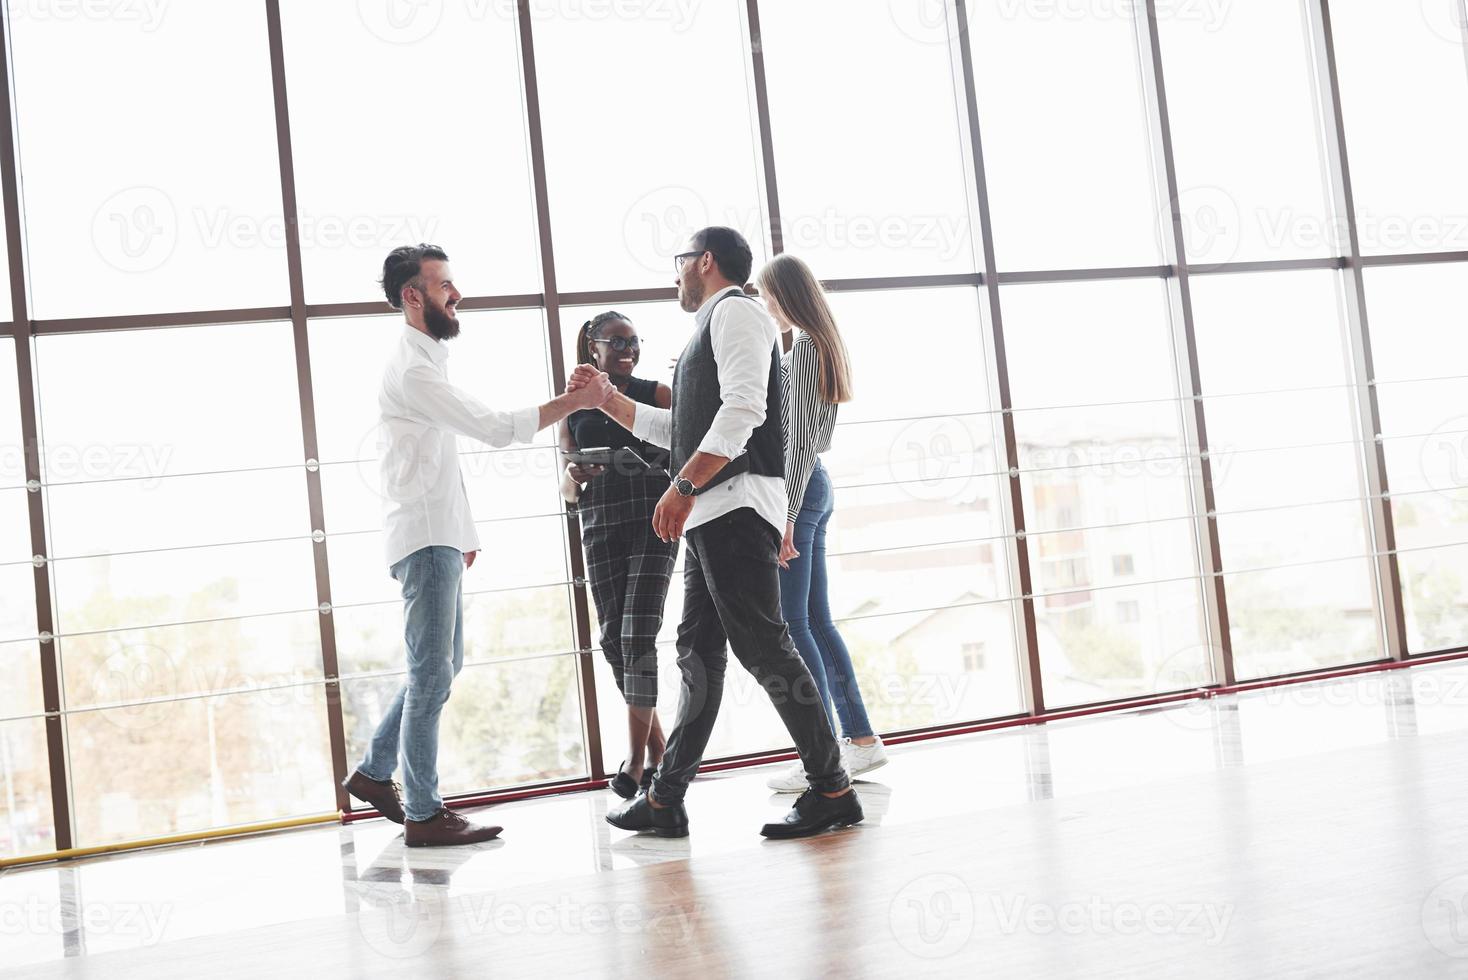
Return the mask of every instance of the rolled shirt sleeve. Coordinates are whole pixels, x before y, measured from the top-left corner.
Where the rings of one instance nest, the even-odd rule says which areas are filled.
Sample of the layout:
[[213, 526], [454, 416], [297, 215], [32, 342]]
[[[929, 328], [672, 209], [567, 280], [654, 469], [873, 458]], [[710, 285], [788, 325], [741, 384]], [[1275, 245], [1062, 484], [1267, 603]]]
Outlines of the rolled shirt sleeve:
[[533, 406], [509, 412], [491, 409], [426, 366], [414, 366], [404, 373], [403, 382], [405, 401], [422, 414], [428, 422], [456, 434], [475, 439], [494, 447], [502, 447], [517, 443], [531, 443], [539, 429], [539, 406]]
[[722, 303], [715, 311], [710, 329], [711, 341], [716, 362], [722, 403], [697, 450], [732, 460], [741, 455], [754, 431], [765, 421], [771, 360], [774, 354], [775, 330], [773, 322], [751, 302]]
[[639, 402], [635, 406], [632, 434], [637, 438], [665, 449], [671, 449], [671, 410]]

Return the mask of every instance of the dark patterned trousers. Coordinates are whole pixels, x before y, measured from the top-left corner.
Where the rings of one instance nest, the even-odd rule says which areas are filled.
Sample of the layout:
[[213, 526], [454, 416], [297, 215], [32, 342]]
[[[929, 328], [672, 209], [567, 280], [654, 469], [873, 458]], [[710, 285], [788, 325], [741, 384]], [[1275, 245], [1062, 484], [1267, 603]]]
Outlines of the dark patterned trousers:
[[656, 707], [658, 688], [656, 644], [679, 544], [662, 542], [653, 531], [650, 521], [591, 528], [583, 534], [589, 584], [600, 624], [599, 642], [627, 705], [638, 707]]

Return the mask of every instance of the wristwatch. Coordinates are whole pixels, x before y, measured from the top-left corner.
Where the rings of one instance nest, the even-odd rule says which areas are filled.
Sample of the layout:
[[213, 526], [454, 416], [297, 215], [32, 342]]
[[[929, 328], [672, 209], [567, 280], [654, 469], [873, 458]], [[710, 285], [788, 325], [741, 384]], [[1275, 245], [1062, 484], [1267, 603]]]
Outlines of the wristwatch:
[[678, 477], [673, 482], [673, 487], [680, 496], [689, 497], [696, 495], [698, 490], [691, 481], [683, 477]]

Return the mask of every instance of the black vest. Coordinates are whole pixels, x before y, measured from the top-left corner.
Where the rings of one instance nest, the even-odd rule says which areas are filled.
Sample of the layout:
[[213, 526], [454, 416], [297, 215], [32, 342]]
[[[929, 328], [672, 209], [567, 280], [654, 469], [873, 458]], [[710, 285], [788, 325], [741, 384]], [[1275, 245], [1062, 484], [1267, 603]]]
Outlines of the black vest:
[[[726, 292], [697, 316], [695, 330], [676, 365], [672, 385], [672, 421], [670, 475], [676, 476], [699, 447], [722, 404], [718, 373], [710, 332], [713, 312], [721, 302], [732, 297], [749, 302], [757, 302], [741, 292]], [[784, 477], [784, 454], [779, 357], [772, 340], [765, 420], [755, 430], [746, 444], [744, 453], [725, 466], [704, 488], [715, 486], [741, 473], [778, 477]]]

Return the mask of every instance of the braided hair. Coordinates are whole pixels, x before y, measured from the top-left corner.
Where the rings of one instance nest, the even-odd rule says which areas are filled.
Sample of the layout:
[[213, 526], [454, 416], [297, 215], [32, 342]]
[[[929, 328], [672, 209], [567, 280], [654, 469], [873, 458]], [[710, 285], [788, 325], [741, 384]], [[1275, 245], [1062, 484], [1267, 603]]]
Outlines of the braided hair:
[[597, 315], [584, 323], [577, 336], [576, 348], [577, 360], [579, 364], [594, 364], [595, 362], [591, 349], [591, 343], [596, 337], [597, 332], [608, 323], [616, 321], [631, 322], [627, 317], [614, 310], [608, 310]]

